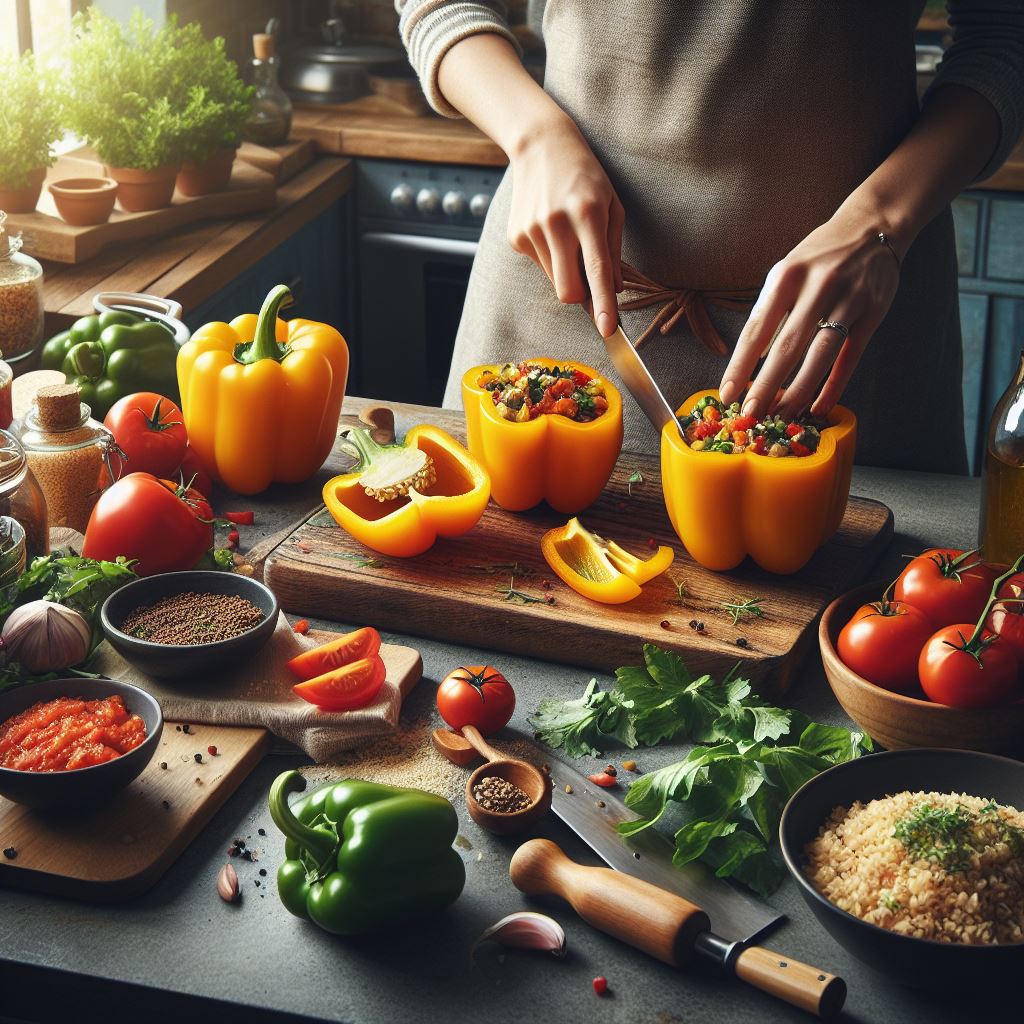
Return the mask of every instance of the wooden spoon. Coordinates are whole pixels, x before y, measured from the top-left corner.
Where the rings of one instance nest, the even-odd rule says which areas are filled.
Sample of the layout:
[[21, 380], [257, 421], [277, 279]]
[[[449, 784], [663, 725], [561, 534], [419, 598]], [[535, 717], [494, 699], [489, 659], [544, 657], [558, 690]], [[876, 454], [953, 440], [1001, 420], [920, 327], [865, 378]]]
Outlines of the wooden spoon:
[[[479, 756], [489, 762], [477, 768], [471, 775], [466, 785], [466, 802], [471, 817], [482, 827], [495, 834], [508, 835], [523, 831], [551, 808], [552, 784], [549, 776], [527, 762], [508, 757], [490, 746], [474, 726], [465, 726], [460, 734], [444, 729], [435, 729], [432, 734], [432, 742], [436, 750], [453, 763], [466, 766]], [[521, 789], [532, 801], [527, 808], [514, 812], [497, 812], [484, 808], [474, 795], [473, 790], [484, 778], [500, 777]]]

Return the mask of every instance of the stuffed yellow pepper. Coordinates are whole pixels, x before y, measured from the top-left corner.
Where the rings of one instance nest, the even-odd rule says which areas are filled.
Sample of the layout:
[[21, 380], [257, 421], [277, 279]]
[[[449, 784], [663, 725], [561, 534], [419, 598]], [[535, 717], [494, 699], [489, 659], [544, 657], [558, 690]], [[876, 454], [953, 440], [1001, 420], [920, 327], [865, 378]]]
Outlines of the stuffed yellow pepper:
[[842, 521], [848, 497], [856, 437], [856, 420], [851, 411], [838, 405], [823, 422], [805, 416], [791, 422], [772, 416], [759, 420], [741, 414], [738, 405], [723, 407], [715, 390], [707, 390], [693, 395], [677, 410], [681, 431], [671, 422], [663, 428], [661, 442], [662, 485], [668, 512], [676, 533], [694, 559], [707, 568], [718, 571], [734, 568], [748, 555], [765, 570], [781, 574], [795, 573], [808, 562], [818, 547], [833, 535]]
[[535, 357], [518, 364], [474, 367], [464, 375], [462, 385], [469, 449], [490, 472], [492, 497], [501, 507], [515, 511], [527, 510], [545, 501], [558, 512], [573, 514], [594, 503], [606, 484], [620, 452], [623, 436], [621, 398], [617, 389], [590, 367]]
[[383, 446], [374, 441], [368, 429], [354, 428], [345, 433], [360, 459], [354, 470], [331, 479], [323, 488], [324, 503], [337, 523], [347, 532], [369, 548], [394, 557], [416, 557], [433, 545], [438, 536], [453, 537], [466, 533], [478, 522], [487, 504], [491, 485], [486, 471], [455, 439], [437, 427], [423, 424], [408, 431], [403, 443]]

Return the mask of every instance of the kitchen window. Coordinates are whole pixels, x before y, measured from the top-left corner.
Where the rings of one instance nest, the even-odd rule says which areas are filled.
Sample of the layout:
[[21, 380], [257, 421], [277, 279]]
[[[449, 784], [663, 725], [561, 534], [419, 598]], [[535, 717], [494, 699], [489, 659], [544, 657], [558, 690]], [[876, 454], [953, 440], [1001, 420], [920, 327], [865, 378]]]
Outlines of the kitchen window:
[[26, 49], [32, 49], [40, 61], [46, 64], [66, 53], [70, 43], [72, 13], [80, 6], [76, 0], [0, 0], [0, 46], [6, 52], [18, 53]]

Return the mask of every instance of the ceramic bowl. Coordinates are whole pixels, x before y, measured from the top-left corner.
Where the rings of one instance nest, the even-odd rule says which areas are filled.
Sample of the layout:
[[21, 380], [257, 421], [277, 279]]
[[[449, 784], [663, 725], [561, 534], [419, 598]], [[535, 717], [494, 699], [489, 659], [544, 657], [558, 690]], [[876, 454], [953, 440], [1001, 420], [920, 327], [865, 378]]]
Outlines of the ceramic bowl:
[[971, 751], [936, 749], [915, 749], [872, 754], [836, 766], [811, 779], [790, 798], [779, 825], [782, 855], [803, 897], [822, 926], [843, 946], [864, 963], [906, 984], [918, 987], [974, 988], [1016, 979], [1016, 972], [1024, 961], [1024, 943], [982, 946], [945, 943], [904, 936], [865, 921], [841, 909], [822, 896], [804, 876], [805, 849], [836, 806], [849, 807], [856, 799], [864, 802], [905, 791], [927, 791], [968, 794], [990, 799], [1019, 809], [1024, 808], [1024, 764], [1011, 759]]
[[[229, 665], [236, 666], [254, 655], [266, 644], [276, 627], [280, 610], [276, 597], [268, 587], [252, 578], [229, 572], [207, 571], [185, 571], [140, 578], [119, 589], [104, 602], [100, 614], [101, 626], [108, 641], [130, 663], [147, 675], [162, 678], [187, 680]], [[240, 635], [227, 639], [199, 645], [174, 645], [158, 643], [134, 637], [122, 631], [121, 626], [134, 609], [151, 605], [163, 598], [187, 592], [225, 594], [238, 596], [250, 601], [263, 611], [264, 617], [260, 623]]]
[[113, 209], [118, 187], [117, 182], [110, 178], [77, 178], [63, 179], [49, 183], [48, 187], [60, 215], [65, 222], [73, 226], [85, 226], [105, 223], [109, 218]]
[[64, 678], [20, 686], [0, 693], [0, 723], [38, 702], [46, 702], [61, 697], [79, 697], [97, 699], [118, 695], [122, 696], [127, 710], [142, 717], [146, 727], [146, 738], [141, 745], [111, 761], [90, 767], [58, 772], [29, 772], [0, 767], [0, 795], [15, 802], [37, 808], [95, 803], [108, 798], [134, 780], [150, 762], [159, 745], [163, 722], [160, 704], [144, 690], [127, 683], [108, 679]]
[[848, 668], [839, 657], [836, 647], [839, 633], [860, 605], [879, 598], [887, 584], [874, 582], [856, 589], [834, 600], [824, 612], [819, 627], [819, 642], [826, 675], [835, 696], [851, 719], [881, 745], [890, 749], [914, 747], [944, 747], [1006, 754], [1024, 751], [1024, 700], [989, 708], [959, 709], [931, 702], [920, 689], [911, 694], [902, 694], [877, 686]]

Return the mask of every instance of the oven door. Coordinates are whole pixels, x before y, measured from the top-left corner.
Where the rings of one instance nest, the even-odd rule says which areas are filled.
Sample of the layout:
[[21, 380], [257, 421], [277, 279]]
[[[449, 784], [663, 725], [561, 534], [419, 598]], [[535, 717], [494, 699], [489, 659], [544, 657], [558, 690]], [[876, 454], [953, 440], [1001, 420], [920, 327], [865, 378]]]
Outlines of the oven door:
[[360, 272], [358, 368], [360, 393], [376, 398], [440, 406], [449, 373], [455, 339], [464, 304], [471, 265], [477, 249], [477, 242], [397, 233], [367, 232], [359, 237], [359, 268]]

